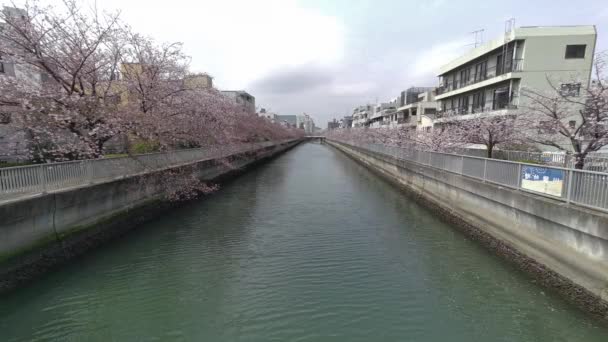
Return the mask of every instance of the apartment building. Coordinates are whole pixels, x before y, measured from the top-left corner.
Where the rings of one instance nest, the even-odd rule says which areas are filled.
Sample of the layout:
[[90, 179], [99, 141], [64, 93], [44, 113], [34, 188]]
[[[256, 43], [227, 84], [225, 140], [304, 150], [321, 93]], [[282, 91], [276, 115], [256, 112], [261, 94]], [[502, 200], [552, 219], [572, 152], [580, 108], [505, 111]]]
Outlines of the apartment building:
[[415, 128], [418, 124], [418, 118], [423, 114], [435, 114], [437, 109], [437, 104], [434, 99], [430, 94], [434, 89], [433, 87], [411, 87], [401, 93], [398, 99], [398, 107], [395, 113], [389, 114], [389, 125], [392, 127], [408, 127]]
[[381, 103], [376, 106], [373, 113], [371, 117], [367, 122], [367, 126], [373, 128], [386, 127], [390, 126], [390, 118], [392, 114], [396, 113], [397, 105], [396, 101], [390, 101], [392, 102]]
[[[28, 147], [30, 142], [30, 135], [25, 128], [26, 127], [19, 112], [19, 108], [12, 105], [0, 105], [0, 162], [19, 162], [29, 159]], [[28, 64], [16, 60], [6, 55], [4, 57], [0, 51], [0, 78], [12, 78], [34, 87], [41, 87], [48, 78], [47, 74]], [[5, 6], [1, 9], [5, 17], [22, 18], [26, 13], [23, 9]], [[14, 47], [8, 38], [0, 33], [0, 47]], [[0, 22], [0, 32], [8, 32], [11, 28], [6, 22]]]
[[268, 112], [265, 108], [261, 108], [260, 112], [259, 110], [258, 116], [262, 117], [268, 120], [273, 123], [277, 123], [279, 121], [278, 119], [278, 115], [274, 113]]
[[298, 128], [297, 127], [298, 120], [296, 115], [277, 115], [276, 118], [277, 121], [286, 127], [294, 128]]
[[248, 113], [255, 114], [256, 109], [255, 108], [255, 97], [251, 95], [245, 91], [241, 90], [235, 91], [229, 90], [225, 90], [220, 93], [232, 100], [238, 105], [242, 106]]
[[340, 118], [339, 127], [339, 128], [344, 129], [348, 129], [352, 127], [353, 121], [353, 117], [351, 116], [344, 116], [341, 120]]
[[370, 119], [373, 115], [375, 106], [371, 104], [367, 104], [358, 107], [353, 110], [352, 121], [352, 127], [365, 127]]
[[297, 128], [302, 129], [304, 130], [306, 134], [310, 134], [314, 133], [316, 127], [313, 119], [308, 114], [304, 113], [302, 114], [304, 115], [299, 115], [296, 117], [297, 121], [296, 120]]
[[551, 85], [570, 93], [579, 93], [582, 85], [589, 85], [597, 34], [594, 26], [553, 26], [549, 27], [529, 26], [505, 30], [504, 36], [486, 43], [470, 51], [442, 67], [439, 72], [440, 83], [435, 98], [440, 104], [440, 112], [435, 123], [466, 119], [478, 115], [507, 115], [526, 105], [526, 99], [520, 95], [523, 88], [527, 88], [542, 92], [553, 92]]
[[417, 111], [416, 119], [417, 121], [416, 125], [416, 129], [420, 131], [430, 131], [432, 128], [437, 115], [439, 108], [439, 102], [435, 100], [436, 92], [436, 88], [431, 88], [433, 89], [418, 94]]
[[328, 131], [340, 128], [340, 124], [334, 117], [333, 121], [329, 121], [327, 125], [327, 129]]

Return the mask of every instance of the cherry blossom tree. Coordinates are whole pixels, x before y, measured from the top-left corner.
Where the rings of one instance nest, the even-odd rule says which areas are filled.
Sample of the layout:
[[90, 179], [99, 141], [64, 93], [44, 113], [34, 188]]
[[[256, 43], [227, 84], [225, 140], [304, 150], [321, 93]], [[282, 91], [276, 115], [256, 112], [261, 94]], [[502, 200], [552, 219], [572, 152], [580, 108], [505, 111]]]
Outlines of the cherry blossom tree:
[[3, 28], [0, 32], [0, 55], [3, 61], [12, 63], [31, 73], [32, 77], [0, 77], [0, 105], [18, 114], [19, 120], [31, 138], [33, 157], [39, 161], [51, 161], [102, 157], [105, 144], [114, 137], [122, 135], [150, 141], [164, 150], [187, 147], [221, 147], [247, 142], [271, 140], [297, 136], [299, 132], [291, 131], [245, 112], [217, 90], [202, 86], [189, 69], [189, 57], [185, 55], [180, 43], [158, 44], [153, 40], [135, 33], [122, 21], [117, 13], [100, 13], [95, 7], [82, 9], [76, 1], [64, 0], [58, 7], [42, 6], [36, 1], [27, 1], [23, 9], [9, 8], [0, 13]]
[[575, 160], [575, 168], [580, 169], [584, 167], [586, 158], [590, 153], [598, 151], [608, 144], [608, 77], [606, 73], [607, 53], [597, 55], [595, 62], [595, 77], [589, 86], [577, 80], [557, 88], [551, 80], [547, 80], [553, 89], [548, 92], [542, 92], [532, 89], [525, 89], [521, 94], [527, 99], [529, 104], [524, 107], [520, 118], [529, 129], [524, 130], [529, 141], [573, 153]]
[[481, 114], [471, 118], [461, 119], [456, 118], [441, 127], [435, 127], [433, 131], [442, 130], [445, 135], [444, 140], [453, 147], [461, 147], [473, 144], [478, 145], [482, 145], [486, 148], [487, 158], [492, 158], [494, 149], [499, 146], [512, 145], [522, 143], [523, 139], [521, 121], [518, 120], [516, 115], [511, 114], [490, 116]]
[[[112, 104], [107, 102], [114, 81], [110, 78], [120, 53], [118, 37], [121, 29], [117, 14], [100, 14], [93, 8], [89, 13], [82, 11], [74, 1], [65, 0], [59, 8], [40, 6], [36, 1], [26, 2], [23, 8], [4, 8], [0, 13], [3, 28], [0, 32], [0, 54], [4, 63], [10, 63], [27, 75], [9, 79], [4, 77], [1, 83], [0, 104], [20, 108], [23, 120], [31, 130], [31, 135], [35, 137], [46, 136], [49, 144], [54, 146], [54, 154], [63, 154], [75, 157], [95, 157], [100, 155], [104, 143], [114, 135], [117, 124], [112, 116], [114, 112]], [[74, 136], [78, 144], [64, 144]], [[51, 141], [61, 136], [61, 143]]]

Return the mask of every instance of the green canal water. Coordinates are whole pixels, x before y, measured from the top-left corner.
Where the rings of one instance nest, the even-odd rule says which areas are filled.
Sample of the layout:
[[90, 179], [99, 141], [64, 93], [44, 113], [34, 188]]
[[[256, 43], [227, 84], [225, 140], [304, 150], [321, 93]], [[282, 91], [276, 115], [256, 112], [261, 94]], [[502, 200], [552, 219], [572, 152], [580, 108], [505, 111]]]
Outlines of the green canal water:
[[378, 177], [330, 147], [309, 142], [239, 177], [211, 196], [167, 213], [161, 218], [57, 270], [32, 285], [0, 297], [0, 341], [608, 341], [608, 328], [535, 284], [531, 279], [486, 251]]

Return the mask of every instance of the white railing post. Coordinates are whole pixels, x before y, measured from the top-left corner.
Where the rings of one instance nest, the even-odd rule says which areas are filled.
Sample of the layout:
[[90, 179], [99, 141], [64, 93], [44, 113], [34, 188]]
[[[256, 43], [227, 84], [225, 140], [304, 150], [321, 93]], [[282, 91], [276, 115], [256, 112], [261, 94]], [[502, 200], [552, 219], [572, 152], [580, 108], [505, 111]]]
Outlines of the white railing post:
[[85, 161], [86, 165], [86, 169], [87, 177], [89, 184], [93, 184], [94, 182], [93, 171], [93, 167], [92, 162], [88, 161]]
[[47, 183], [47, 179], [44, 168], [44, 165], [40, 165], [38, 168], [38, 175], [41, 185], [41, 189], [43, 194], [45, 194], [48, 190]]
[[518, 189], [521, 188], [522, 172], [522, 164], [520, 163], [518, 163], [518, 167], [517, 176], [518, 177], [517, 182], [517, 187]]
[[461, 155], [461, 161], [460, 174], [463, 175], [464, 173], [464, 155]]
[[572, 182], [573, 176], [573, 170], [569, 170], [567, 171], [568, 181], [567, 185], [566, 202], [569, 204], [571, 201], [571, 196], [572, 188], [573, 180]]
[[486, 181], [487, 167], [487, 159], [484, 159], [484, 165], [483, 176], [482, 180], [485, 182]]

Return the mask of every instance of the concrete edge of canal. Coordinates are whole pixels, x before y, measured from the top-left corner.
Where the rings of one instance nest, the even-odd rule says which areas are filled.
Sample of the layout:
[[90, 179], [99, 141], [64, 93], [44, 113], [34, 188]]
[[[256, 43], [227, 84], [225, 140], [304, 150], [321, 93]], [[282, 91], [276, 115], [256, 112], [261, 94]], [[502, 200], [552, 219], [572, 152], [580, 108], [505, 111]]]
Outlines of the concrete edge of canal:
[[[181, 203], [166, 200], [158, 181], [142, 181], [142, 177], [159, 177], [160, 173], [150, 173], [143, 176], [128, 177], [97, 184], [39, 195], [6, 203], [0, 204], [0, 293], [4, 293], [27, 283], [63, 263], [126, 233], [144, 222], [159, 216], [165, 211]], [[290, 142], [263, 148], [257, 151], [237, 154], [230, 157], [230, 166], [218, 160], [208, 160], [192, 164], [196, 167], [198, 178], [207, 182], [220, 183], [229, 180], [251, 168], [289, 150], [304, 140]]]
[[512, 263], [533, 277], [537, 283], [553, 290], [582, 309], [604, 320], [608, 320], [608, 214], [561, 203], [546, 197], [522, 192], [410, 162], [393, 160], [392, 158], [331, 141], [326, 142], [332, 146], [401, 188], [418, 202], [432, 209], [445, 220], [453, 224], [473, 240], [477, 241], [499, 256]]

